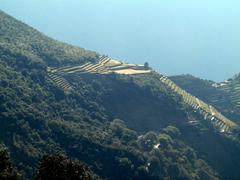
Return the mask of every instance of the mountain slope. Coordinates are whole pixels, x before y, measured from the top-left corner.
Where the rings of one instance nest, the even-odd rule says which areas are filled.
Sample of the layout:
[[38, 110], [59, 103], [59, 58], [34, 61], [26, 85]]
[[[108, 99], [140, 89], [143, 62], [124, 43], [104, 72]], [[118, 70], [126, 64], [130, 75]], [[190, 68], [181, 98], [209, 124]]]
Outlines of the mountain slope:
[[[163, 76], [141, 65], [128, 64], [100, 56], [95, 53], [52, 40], [24, 24], [0, 11], [0, 40], [1, 44], [0, 53], [0, 142], [8, 147], [14, 164], [26, 178], [30, 178], [36, 169], [38, 161], [45, 153], [62, 153], [72, 158], [76, 158], [89, 165], [92, 170], [103, 179], [161, 179], [165, 178], [176, 179], [203, 179], [234, 178], [240, 177], [238, 170], [240, 159], [238, 155], [240, 151], [239, 145], [232, 133], [221, 133], [209, 121], [205, 121], [201, 112], [193, 109], [180, 93], [175, 91], [172, 84], [161, 80]], [[218, 164], [220, 158], [223, 163]]]
[[181, 87], [185, 89], [189, 92], [209, 103], [217, 107], [222, 112], [236, 122], [239, 123], [240, 117], [240, 110], [239, 106], [240, 98], [239, 100], [240, 94], [239, 88], [240, 84], [239, 75], [237, 75], [227, 81], [219, 83], [217, 83], [210, 81], [203, 80], [189, 75], [184, 75], [180, 76], [176, 76], [170, 77], [171, 79]]
[[13, 18], [10, 17], [0, 10], [0, 20], [1, 24], [0, 29], [0, 47], [2, 56], [6, 55], [9, 53], [13, 53], [15, 56], [19, 56], [22, 62], [18, 62], [24, 64], [26, 59], [30, 58], [32, 63], [37, 62], [42, 62], [45, 64], [58, 66], [58, 65], [88, 62], [95, 62], [98, 56], [95, 52], [85, 50], [81, 48], [70, 45], [51, 39], [40, 33], [34, 29], [23, 23], [21, 23]]

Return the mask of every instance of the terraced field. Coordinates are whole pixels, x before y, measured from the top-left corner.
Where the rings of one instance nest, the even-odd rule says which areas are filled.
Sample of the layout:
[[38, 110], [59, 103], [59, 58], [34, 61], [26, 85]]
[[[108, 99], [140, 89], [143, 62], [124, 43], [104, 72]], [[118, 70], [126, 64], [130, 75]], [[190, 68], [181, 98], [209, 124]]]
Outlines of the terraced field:
[[[80, 77], [83, 74], [89, 73], [96, 74], [111, 74], [113, 73], [127, 75], [133, 75], [153, 73], [154, 71], [147, 69], [142, 65], [131, 64], [127, 64], [117, 60], [115, 60], [105, 56], [102, 56], [99, 61], [99, 62], [95, 64], [87, 63], [83, 65], [76, 66], [72, 66], [57, 68], [48, 68], [49, 78], [54, 82], [67, 93], [71, 91], [73, 88], [69, 82], [64, 78], [70, 76], [75, 79]], [[229, 132], [231, 128], [237, 126], [236, 124], [224, 116], [213, 107], [214, 106], [209, 105], [196, 97], [187, 92], [175, 84], [175, 83], [165, 76], [159, 73], [157, 74], [161, 76], [159, 80], [169, 88], [169, 89], [182, 96], [185, 103], [186, 103], [193, 108], [195, 112], [199, 112], [203, 116], [205, 120], [209, 120], [214, 126], [218, 128], [220, 132], [224, 133], [225, 132]], [[240, 86], [235, 89], [240, 90]]]
[[49, 68], [49, 73], [56, 73], [61, 75], [66, 74], [80, 73], [78, 74], [86, 73], [90, 73], [109, 74], [113, 73], [122, 74], [140, 74], [149, 73], [152, 71], [144, 69], [144, 66], [142, 65], [130, 64], [123, 63], [120, 61], [115, 60], [107, 57], [101, 57], [98, 63], [95, 64], [87, 63], [83, 65], [79, 66], [73, 66], [58, 68]]
[[240, 75], [232, 79], [224, 82], [222, 83], [217, 83], [212, 86], [214, 86], [220, 89], [229, 93], [230, 95], [231, 102], [236, 105], [236, 108], [240, 108]]
[[189, 105], [196, 111], [199, 111], [201, 115], [203, 115], [205, 120], [208, 120], [223, 133], [226, 132], [230, 132], [230, 129], [237, 126], [237, 124], [232, 121], [224, 116], [212, 106], [206, 103], [194, 96], [182, 89], [178, 86], [175, 83], [165, 76], [162, 75], [159, 80], [163, 83], [170, 89], [182, 96], [184, 101]]
[[72, 90], [72, 86], [70, 85], [66, 79], [56, 73], [49, 73], [49, 76], [51, 80], [55, 83], [67, 93]]
[[146, 70], [143, 65], [130, 64], [122, 63], [121, 61], [115, 60], [105, 56], [102, 56], [99, 61], [99, 62], [95, 64], [87, 63], [83, 65], [75, 66], [70, 66], [58, 68], [48, 68], [48, 72], [50, 79], [66, 92], [69, 92], [72, 88], [72, 87], [68, 81], [64, 78], [67, 75], [73, 76], [77, 79], [79, 75], [88, 73], [109, 74], [115, 73], [118, 74], [129, 74], [127, 75], [134, 74], [143, 74], [152, 72], [150, 70]]

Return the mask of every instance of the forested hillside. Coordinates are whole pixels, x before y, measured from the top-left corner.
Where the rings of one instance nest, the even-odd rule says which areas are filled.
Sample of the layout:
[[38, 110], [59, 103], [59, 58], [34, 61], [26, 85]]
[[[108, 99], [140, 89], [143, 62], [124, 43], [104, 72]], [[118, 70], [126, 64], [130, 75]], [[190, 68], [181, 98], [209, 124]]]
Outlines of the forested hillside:
[[29, 65], [36, 63], [41, 63], [45, 65], [52, 65], [57, 66], [65, 64], [82, 63], [91, 61], [93, 62], [97, 60], [98, 55], [94, 52], [85, 50], [81, 48], [66, 44], [52, 39], [46, 36], [25, 24], [18, 21], [12, 18], [0, 10], [0, 20], [1, 24], [0, 29], [0, 41], [1, 55], [5, 55], [5, 58], [8, 58], [6, 54], [11, 54], [18, 57], [20, 65], [24, 66]]
[[[182, 96], [169, 88], [160, 80], [162, 76], [143, 66], [121, 64], [116, 67], [111, 66], [111, 73], [98, 73], [106, 71], [101, 67], [101, 56], [93, 52], [59, 42], [49, 38], [28, 26], [16, 20], [0, 11], [0, 138], [0, 142], [6, 146], [10, 154], [12, 164], [25, 179], [30, 179], [36, 174], [39, 161], [45, 154], [62, 154], [85, 163], [97, 177], [104, 179], [202, 179], [236, 178], [240, 176], [240, 159], [239, 155], [240, 149], [237, 137], [230, 131], [226, 133], [220, 133], [210, 122], [205, 120], [199, 111], [194, 110], [190, 105], [185, 102]], [[0, 169], [0, 176], [5, 172], [12, 174], [7, 166], [7, 171]], [[98, 70], [90, 71], [98, 66]]]

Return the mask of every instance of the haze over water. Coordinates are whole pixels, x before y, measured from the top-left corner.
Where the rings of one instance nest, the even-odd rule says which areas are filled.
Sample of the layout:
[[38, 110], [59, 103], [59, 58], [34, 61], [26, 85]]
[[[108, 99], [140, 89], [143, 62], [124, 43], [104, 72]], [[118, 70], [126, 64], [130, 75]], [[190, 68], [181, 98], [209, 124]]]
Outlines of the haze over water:
[[217, 81], [222, 81], [229, 78], [233, 75], [240, 72], [240, 1], [234, 0], [129, 0], [20, 0], [0, 0], [0, 9], [30, 25], [53, 38], [105, 54], [117, 59], [125, 60], [125, 62], [138, 63], [142, 64], [146, 61], [153, 67], [168, 75], [184, 74], [188, 73], [205, 79], [209, 79]]

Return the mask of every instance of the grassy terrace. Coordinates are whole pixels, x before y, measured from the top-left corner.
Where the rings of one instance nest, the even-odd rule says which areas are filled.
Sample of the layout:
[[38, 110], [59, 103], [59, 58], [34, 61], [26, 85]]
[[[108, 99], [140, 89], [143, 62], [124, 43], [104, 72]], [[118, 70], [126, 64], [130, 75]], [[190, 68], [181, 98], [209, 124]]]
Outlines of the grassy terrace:
[[148, 73], [152, 72], [149, 70], [145, 70], [143, 65], [141, 65], [125, 64], [120, 61], [112, 59], [108, 57], [102, 56], [96, 64], [88, 63], [86, 63], [82, 65], [68, 66], [57, 68], [54, 67], [52, 68], [49, 67], [48, 70], [49, 77], [57, 86], [61, 88], [67, 93], [73, 88], [69, 82], [64, 78], [64, 76], [69, 75], [74, 75], [76, 79], [79, 75], [87, 73], [109, 74], [113, 73], [120, 74], [141, 74]]
[[64, 77], [64, 76], [69, 74], [76, 75], [80, 75], [86, 73], [90, 73], [109, 74], [113, 73], [120, 74], [141, 74], [148, 73], [152, 72], [149, 70], [145, 70], [143, 65], [139, 65], [129, 64], [125, 64], [120, 61], [115, 60], [108, 57], [100, 57], [99, 62], [95, 64], [89, 63], [83, 64], [85, 65], [73, 66], [68, 66], [57, 68], [48, 68], [48, 71], [50, 79], [66, 92], [69, 92], [72, 88], [70, 84]]
[[140, 65], [131, 64], [127, 64], [123, 63], [120, 61], [115, 60], [108, 57], [101, 57], [99, 60], [99, 62], [95, 64], [87, 63], [83, 65], [77, 66], [72, 66], [57, 68], [49, 68], [49, 73], [65, 74], [68, 73], [68, 74], [75, 73], [95, 73], [104, 74], [109, 73], [126, 74], [124, 73], [130, 74], [149, 73], [152, 71], [144, 69], [144, 66]]
[[72, 88], [70, 84], [68, 83], [66, 79], [65, 79], [61, 76], [57, 74], [53, 73], [49, 73], [49, 76], [52, 81], [58, 85], [58, 87], [62, 88], [65, 92], [69, 92]]
[[204, 117], [205, 120], [208, 120], [213, 123], [212, 124], [220, 130], [220, 132], [229, 132], [231, 128], [237, 126], [234, 122], [224, 116], [212, 106], [206, 103], [194, 96], [182, 89], [178, 86], [172, 81], [168, 78], [162, 75], [159, 80], [163, 83], [170, 89], [182, 96], [184, 101], [185, 102], [194, 109], [199, 111]]
[[231, 102], [237, 107], [235, 108], [240, 108], [240, 83], [239, 76], [236, 76], [236, 77], [227, 81], [223, 83], [221, 83], [215, 84], [216, 87], [231, 94], [230, 97]]

